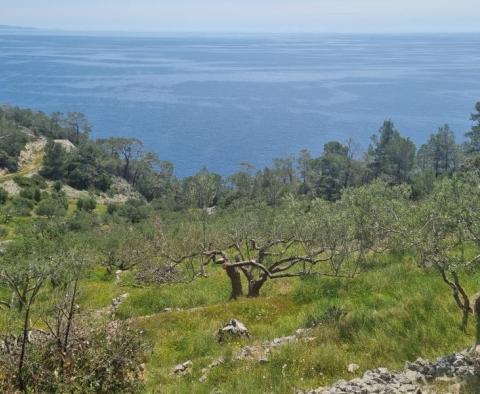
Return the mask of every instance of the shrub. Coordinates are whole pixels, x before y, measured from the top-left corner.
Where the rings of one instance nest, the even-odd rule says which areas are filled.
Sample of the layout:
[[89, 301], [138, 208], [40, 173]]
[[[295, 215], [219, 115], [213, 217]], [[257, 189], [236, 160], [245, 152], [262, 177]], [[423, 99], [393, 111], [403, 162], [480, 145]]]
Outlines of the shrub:
[[39, 175], [34, 175], [31, 177], [27, 177], [18, 175], [13, 178], [16, 184], [23, 188], [32, 187], [37, 187], [41, 189], [45, 189], [47, 185], [44, 179], [44, 178]]
[[1, 188], [0, 189], [0, 204], [2, 204], [2, 205], [6, 203], [8, 198], [8, 193], [5, 189]]
[[90, 213], [85, 211], [76, 211], [74, 215], [68, 219], [67, 224], [69, 230], [74, 231], [86, 231], [96, 226], [98, 222], [97, 217], [94, 213]]
[[16, 184], [21, 187], [28, 187], [33, 185], [32, 179], [27, 177], [16, 175], [13, 179]]
[[39, 187], [34, 186], [30, 186], [25, 188], [20, 191], [20, 196], [24, 198], [29, 199], [33, 201], [38, 202], [42, 199], [42, 193]]
[[[40, 393], [68, 392], [73, 393], [129, 393], [141, 391], [141, 376], [146, 348], [142, 333], [137, 330], [131, 329], [126, 323], [120, 323], [113, 325], [102, 324], [90, 327], [75, 328], [75, 332], [70, 344], [68, 353], [63, 355], [58, 350], [58, 344], [52, 336], [48, 336], [43, 340], [32, 341], [25, 362], [24, 377], [26, 385], [25, 392]], [[16, 392], [14, 385], [16, 370], [15, 352], [9, 353], [0, 353], [0, 362], [4, 367], [0, 375], [0, 391], [5, 392]]]
[[77, 210], [81, 211], [92, 212], [96, 207], [96, 200], [92, 197], [86, 197], [84, 198], [79, 198], [77, 201]]
[[146, 203], [141, 200], [132, 200], [127, 201], [126, 203], [118, 208], [118, 213], [120, 216], [125, 218], [133, 223], [138, 223], [148, 218], [150, 210]]
[[109, 175], [105, 173], [99, 175], [97, 179], [95, 179], [94, 186], [99, 190], [105, 192], [109, 190], [112, 184], [112, 177]]
[[36, 209], [37, 215], [41, 216], [45, 216], [49, 218], [63, 216], [67, 213], [67, 207], [65, 207], [65, 202], [60, 199], [50, 197], [40, 201]]
[[53, 186], [53, 190], [58, 193], [62, 190], [63, 186], [62, 182], [57, 180], [57, 181], [54, 182]]
[[111, 203], [110, 202], [107, 206], [107, 213], [110, 215], [114, 214], [118, 209], [118, 205]]
[[45, 189], [47, 188], [47, 184], [45, 180], [42, 176], [38, 174], [35, 174], [30, 177], [30, 178], [34, 185], [41, 189]]
[[7, 236], [9, 232], [8, 228], [4, 226], [0, 226], [0, 238], [4, 239]]
[[34, 206], [33, 201], [20, 196], [17, 196], [12, 199], [10, 203], [7, 207], [7, 214], [14, 216], [22, 216], [20, 217], [30, 216], [32, 210]]

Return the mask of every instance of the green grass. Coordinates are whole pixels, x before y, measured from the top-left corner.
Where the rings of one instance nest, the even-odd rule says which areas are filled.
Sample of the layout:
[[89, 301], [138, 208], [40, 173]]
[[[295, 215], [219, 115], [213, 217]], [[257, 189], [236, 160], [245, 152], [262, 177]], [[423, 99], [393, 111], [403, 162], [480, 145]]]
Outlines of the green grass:
[[[435, 275], [422, 272], [407, 258], [388, 256], [377, 262], [379, 269], [372, 269], [352, 280], [317, 278], [271, 282], [266, 286], [260, 298], [226, 302], [229, 292], [228, 281], [221, 271], [216, 271], [207, 279], [200, 279], [192, 283], [142, 289], [124, 287], [121, 292], [129, 292], [130, 296], [120, 309], [119, 314], [123, 319], [132, 319], [145, 333], [153, 349], [147, 364], [147, 392], [178, 393], [209, 393], [216, 387], [224, 392], [261, 393], [289, 393], [298, 388], [312, 388], [329, 384], [341, 378], [349, 379], [355, 377], [346, 372], [346, 366], [353, 362], [362, 366], [359, 375], [365, 370], [381, 366], [401, 370], [405, 361], [420, 357], [433, 358], [465, 347], [473, 341], [473, 327], [469, 327], [467, 334], [462, 333], [459, 328], [460, 316], [447, 287]], [[265, 340], [291, 334], [298, 328], [307, 326], [313, 322], [321, 322], [314, 330], [315, 340], [307, 343], [301, 342], [281, 348], [274, 352], [268, 364], [232, 360], [211, 371], [206, 383], [200, 383], [201, 369], [220, 356], [230, 359], [235, 350], [246, 344], [260, 344]], [[244, 322], [252, 333], [252, 339], [220, 346], [216, 341], [216, 331], [232, 317]], [[193, 374], [180, 379], [171, 375], [171, 367], [191, 359], [194, 363]], [[467, 288], [473, 293], [480, 275], [476, 274], [466, 278]], [[164, 308], [194, 308], [168, 312], [162, 312]], [[331, 310], [344, 311], [340, 319]]]
[[[426, 273], [418, 268], [408, 256], [389, 255], [373, 262], [368, 271], [351, 280], [317, 278], [270, 281], [265, 287], [260, 298], [228, 301], [230, 283], [220, 268], [212, 270], [208, 278], [202, 278], [189, 283], [140, 288], [133, 285], [131, 274], [125, 273], [119, 284], [102, 268], [96, 268], [82, 284], [80, 301], [81, 311], [92, 311], [109, 306], [113, 297], [126, 293], [130, 295], [118, 310], [118, 317], [129, 320], [144, 332], [151, 349], [146, 365], [146, 392], [171, 393], [210, 393], [216, 388], [223, 392], [262, 393], [292, 393], [296, 389], [308, 389], [331, 384], [339, 379], [351, 379], [369, 369], [382, 366], [393, 369], [402, 369], [405, 362], [421, 356], [430, 359], [464, 348], [474, 341], [473, 321], [466, 334], [461, 331], [459, 326], [461, 318], [447, 287], [434, 273]], [[241, 347], [247, 345], [261, 345], [264, 341], [294, 333], [296, 329], [310, 326], [314, 323], [318, 324], [313, 328], [313, 341], [300, 342], [279, 348], [272, 353], [269, 363], [263, 364], [256, 362], [234, 360], [232, 356]], [[222, 325], [232, 318], [236, 318], [247, 324], [252, 338], [226, 344], [217, 344], [216, 333]], [[175, 365], [188, 360], [193, 360], [193, 374], [180, 378], [171, 375], [171, 370]], [[200, 384], [201, 369], [222, 356], [226, 363], [210, 371], [206, 382]], [[464, 279], [470, 294], [474, 293], [480, 274], [475, 272]], [[346, 365], [356, 363], [361, 367], [357, 375], [348, 374]], [[5, 297], [9, 294], [0, 288], [0, 296]], [[164, 308], [173, 308], [165, 313]]]

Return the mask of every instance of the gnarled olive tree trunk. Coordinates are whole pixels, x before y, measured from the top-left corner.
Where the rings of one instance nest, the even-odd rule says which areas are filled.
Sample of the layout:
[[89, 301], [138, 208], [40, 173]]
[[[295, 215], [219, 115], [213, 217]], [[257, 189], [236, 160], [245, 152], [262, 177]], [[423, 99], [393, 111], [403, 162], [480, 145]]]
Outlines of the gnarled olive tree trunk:
[[224, 264], [224, 268], [226, 273], [230, 280], [231, 284], [231, 293], [230, 298], [231, 300], [235, 300], [239, 297], [243, 296], [243, 291], [240, 271], [239, 270], [238, 268], [231, 266], [227, 264]]

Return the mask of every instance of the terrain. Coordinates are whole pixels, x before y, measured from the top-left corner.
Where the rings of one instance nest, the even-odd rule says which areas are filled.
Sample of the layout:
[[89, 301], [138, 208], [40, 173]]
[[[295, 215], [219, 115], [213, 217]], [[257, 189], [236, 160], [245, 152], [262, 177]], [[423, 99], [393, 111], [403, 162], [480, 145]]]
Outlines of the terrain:
[[[3, 191], [1, 234], [0, 328], [4, 366], [0, 370], [3, 391], [142, 392], [175, 393], [273, 393], [320, 392], [338, 382], [390, 371], [404, 372], [406, 363], [419, 359], [432, 360], [473, 347], [480, 335], [475, 303], [480, 275], [478, 264], [479, 176], [474, 158], [462, 166], [444, 155], [437, 174], [416, 172], [415, 182], [408, 166], [387, 167], [384, 154], [372, 169], [391, 176], [389, 183], [381, 179], [360, 181], [364, 166], [331, 145], [315, 163], [322, 168], [320, 181], [312, 184], [323, 198], [302, 194], [309, 177], [303, 171], [312, 163], [301, 167], [303, 183], [282, 175], [280, 165], [275, 171], [287, 191], [281, 190], [268, 169], [256, 177], [256, 202], [248, 206], [239, 175], [236, 189], [216, 185], [217, 177], [205, 170], [190, 179], [178, 180], [165, 173], [165, 168], [145, 165], [154, 162], [145, 152], [129, 157], [137, 141], [82, 142], [76, 129], [64, 127], [47, 136], [30, 129], [30, 139], [21, 143], [15, 168], [6, 169], [0, 177]], [[439, 375], [418, 383], [426, 393], [476, 393], [476, 382]], [[219, 338], [219, 331], [234, 319], [246, 327], [248, 335]], [[332, 173], [324, 170], [343, 166], [359, 172], [340, 187], [331, 178], [343, 176], [343, 170]], [[393, 133], [393, 144], [418, 156], [410, 142]], [[18, 373], [7, 365], [16, 366], [23, 346], [26, 355]], [[425, 173], [435, 178], [419, 184]], [[382, 136], [394, 132], [385, 125]], [[405, 156], [392, 154], [394, 163]], [[297, 195], [287, 193], [298, 187]]]

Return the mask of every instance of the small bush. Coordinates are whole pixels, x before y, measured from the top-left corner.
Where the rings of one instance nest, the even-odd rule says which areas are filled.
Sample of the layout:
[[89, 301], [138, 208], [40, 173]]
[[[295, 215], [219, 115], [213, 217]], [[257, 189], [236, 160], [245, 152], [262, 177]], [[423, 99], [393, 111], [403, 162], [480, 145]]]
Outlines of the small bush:
[[13, 179], [16, 184], [21, 187], [28, 187], [33, 186], [33, 182], [32, 182], [31, 178], [26, 177], [17, 175]]
[[5, 189], [1, 188], [0, 189], [0, 204], [2, 205], [6, 203], [8, 199], [8, 193]]
[[4, 239], [9, 233], [9, 232], [8, 228], [4, 226], [0, 226], [0, 238]]
[[97, 217], [94, 213], [90, 213], [85, 211], [77, 211], [74, 215], [68, 219], [67, 224], [69, 230], [76, 231], [86, 231], [96, 226], [98, 223]]
[[[58, 349], [58, 345], [53, 337], [46, 337], [45, 340], [31, 343], [25, 360], [24, 377], [26, 385], [25, 392], [34, 393], [91, 393], [129, 393], [141, 391], [141, 377], [146, 348], [142, 333], [131, 328], [125, 322], [108, 326], [104, 324], [99, 326], [85, 327], [80, 330], [76, 329], [67, 354], [62, 356]], [[16, 371], [16, 355], [2, 353], [0, 357], [0, 363], [5, 366], [0, 373], [0, 392], [17, 392], [14, 386]]]
[[104, 173], [100, 175], [99, 175], [97, 179], [95, 179], [94, 185], [97, 189], [101, 191], [106, 192], [110, 189], [112, 183], [112, 179], [110, 175]]
[[45, 216], [50, 218], [55, 217], [64, 216], [67, 211], [67, 206], [66, 208], [63, 200], [50, 197], [40, 201], [36, 209], [36, 214], [40, 216]]
[[20, 191], [20, 196], [24, 198], [29, 199], [33, 201], [38, 202], [42, 199], [42, 193], [39, 187], [35, 186], [30, 186], [25, 188]]
[[92, 197], [84, 197], [86, 198], [82, 198], [78, 199], [77, 204], [77, 210], [82, 211], [91, 212], [95, 209], [97, 204], [95, 199]]
[[118, 205], [110, 203], [107, 206], [107, 213], [110, 215], [114, 214], [118, 209]]
[[41, 189], [45, 189], [47, 186], [46, 182], [45, 182], [44, 178], [39, 175], [33, 175], [32, 177], [28, 177], [16, 175], [13, 179], [17, 185], [18, 185], [23, 188], [30, 187], [37, 187]]
[[31, 179], [35, 186], [36, 186], [41, 189], [45, 189], [47, 188], [47, 184], [45, 180], [41, 175], [35, 174], [29, 179]]
[[57, 181], [54, 182], [53, 186], [53, 190], [58, 193], [62, 190], [63, 186], [62, 182], [57, 180]]
[[32, 210], [34, 206], [34, 202], [32, 200], [19, 196], [17, 196], [12, 199], [10, 203], [7, 207], [7, 213], [11, 216], [18, 216], [23, 217], [30, 216]]
[[143, 220], [147, 219], [150, 212], [149, 208], [145, 202], [140, 200], [129, 200], [123, 205], [118, 208], [118, 212], [119, 216], [123, 217], [133, 223], [138, 223]]

